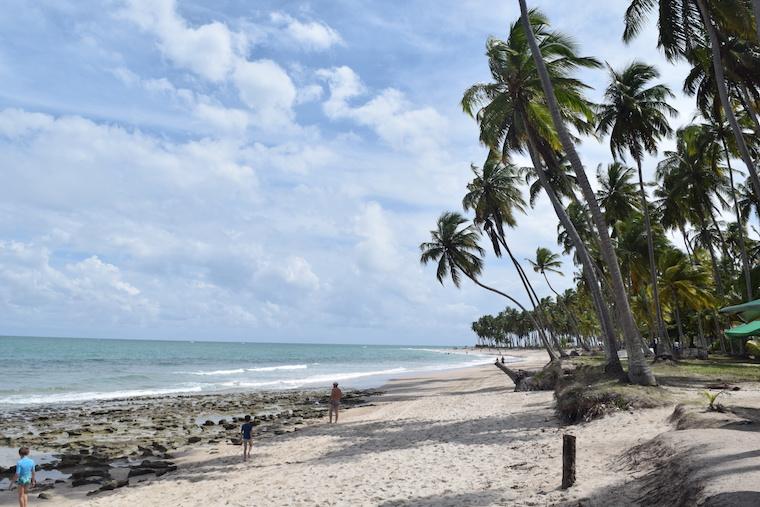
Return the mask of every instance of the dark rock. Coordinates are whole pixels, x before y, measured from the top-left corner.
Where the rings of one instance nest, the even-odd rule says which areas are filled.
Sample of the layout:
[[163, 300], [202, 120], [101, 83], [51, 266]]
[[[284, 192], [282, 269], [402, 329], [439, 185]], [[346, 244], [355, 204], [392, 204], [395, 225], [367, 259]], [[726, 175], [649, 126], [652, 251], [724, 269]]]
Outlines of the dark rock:
[[151, 474], [155, 473], [155, 469], [150, 468], [134, 467], [136, 468], [131, 468], [128, 474], [128, 478], [132, 478], [132, 477]]
[[83, 485], [94, 484], [98, 484], [104, 479], [98, 475], [93, 477], [89, 477], [78, 479], [72, 481], [72, 487], [78, 487]]
[[48, 493], [44, 492], [42, 492], [36, 497], [43, 500], [48, 500], [52, 499], [52, 495]]
[[202, 440], [201, 437], [197, 436], [192, 436], [187, 439], [188, 444], [192, 444], [200, 442]]
[[214, 426], [215, 424], [214, 422], [210, 420], [206, 420], [202, 425], [203, 426]]
[[229, 423], [225, 423], [223, 426], [225, 430], [232, 430], [237, 428], [237, 425], [235, 424]]

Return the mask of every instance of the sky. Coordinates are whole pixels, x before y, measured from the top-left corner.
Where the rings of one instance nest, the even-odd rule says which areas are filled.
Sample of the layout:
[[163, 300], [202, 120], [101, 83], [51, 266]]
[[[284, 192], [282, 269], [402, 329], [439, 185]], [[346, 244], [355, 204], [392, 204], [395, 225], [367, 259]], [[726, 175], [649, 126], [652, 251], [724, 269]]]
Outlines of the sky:
[[[506, 301], [465, 282], [460, 290], [436, 282], [433, 266], [420, 266], [418, 248], [443, 210], [460, 210], [471, 162], [480, 165], [485, 157], [475, 122], [461, 111], [459, 102], [466, 87], [489, 78], [483, 47], [488, 36], [503, 37], [519, 14], [517, 1], [457, 0], [202, 1], [198, 0], [5, 0], [0, 31], [0, 335], [25, 335], [353, 343], [467, 344], [475, 341], [469, 325], [481, 314], [501, 311]], [[583, 54], [595, 56], [618, 68], [636, 58], [658, 65], [666, 83], [678, 92], [686, 69], [668, 64], [656, 49], [655, 27], [651, 23], [631, 46], [621, 43], [624, 0], [534, 1], [528, 3], [545, 11], [554, 27], [574, 36]], [[519, 259], [530, 257], [540, 245], [556, 251], [556, 219], [544, 197], [508, 236]], [[515, 275], [504, 262], [489, 255], [483, 280], [524, 300]], [[589, 173], [610, 159], [608, 145], [589, 139], [580, 148]], [[692, 101], [679, 93], [673, 104], [681, 113], [672, 126], [686, 124], [695, 113]], [[590, 97], [598, 100], [606, 80], [604, 69], [579, 76], [595, 88]], [[570, 260], [565, 258], [567, 276], [551, 280], [560, 289], [572, 284]], [[541, 277], [530, 273], [539, 295], [549, 295]], [[651, 175], [656, 159], [646, 159], [645, 172]]]

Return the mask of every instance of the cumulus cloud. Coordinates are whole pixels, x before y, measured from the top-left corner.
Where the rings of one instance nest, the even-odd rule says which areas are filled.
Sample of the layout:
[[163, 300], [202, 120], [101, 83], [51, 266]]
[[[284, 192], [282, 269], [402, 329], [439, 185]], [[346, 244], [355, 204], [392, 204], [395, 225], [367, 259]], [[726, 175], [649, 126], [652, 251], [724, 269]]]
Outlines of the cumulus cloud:
[[325, 50], [335, 45], [344, 43], [339, 33], [325, 23], [315, 21], [303, 22], [281, 12], [275, 12], [270, 15], [271, 22], [276, 26], [280, 27], [286, 36], [290, 38], [301, 47], [308, 50]]
[[349, 67], [341, 66], [335, 68], [318, 70], [318, 76], [327, 81], [330, 91], [330, 97], [323, 104], [324, 113], [331, 119], [351, 119], [359, 124], [372, 128], [380, 138], [394, 148], [416, 153], [433, 153], [440, 150], [446, 136], [447, 124], [445, 118], [432, 107], [416, 108], [407, 100], [402, 92], [393, 88], [385, 89], [379, 94], [363, 104], [354, 106], [350, 104], [351, 100], [365, 93], [366, 89], [358, 75]]
[[[252, 117], [259, 128], [270, 129], [290, 125], [293, 115], [292, 108], [296, 98], [296, 88], [287, 72], [278, 64], [270, 59], [248, 60], [246, 54], [246, 34], [232, 31], [226, 24], [215, 21], [195, 27], [190, 26], [177, 12], [174, 0], [129, 0], [125, 9], [121, 10], [121, 16], [157, 37], [161, 51], [175, 66], [189, 70], [211, 82], [220, 83], [229, 81], [237, 88], [240, 100], [253, 111]], [[221, 107], [207, 104], [198, 110], [204, 119], [213, 121], [231, 119], [236, 127], [247, 125], [241, 114], [221, 111]], [[164, 80], [144, 84], [156, 90], [170, 90], [173, 86]], [[135, 81], [135, 75], [117, 70], [117, 76], [126, 81]]]
[[126, 18], [134, 22], [144, 30], [154, 33], [159, 38], [159, 46], [164, 55], [180, 67], [184, 67], [212, 81], [222, 81], [231, 69], [236, 58], [233, 40], [236, 37], [225, 24], [215, 21], [195, 28], [190, 26], [177, 14], [175, 0], [128, 0], [127, 7], [120, 13]]

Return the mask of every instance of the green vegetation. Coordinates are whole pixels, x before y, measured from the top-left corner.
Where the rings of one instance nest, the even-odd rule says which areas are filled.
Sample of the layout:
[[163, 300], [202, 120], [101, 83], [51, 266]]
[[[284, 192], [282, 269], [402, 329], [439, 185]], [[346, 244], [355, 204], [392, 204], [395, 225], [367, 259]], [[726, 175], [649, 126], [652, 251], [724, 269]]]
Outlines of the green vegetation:
[[[683, 348], [710, 349], [737, 356], [760, 353], [760, 344], [745, 344], [743, 339], [727, 340], [722, 331], [732, 323], [716, 311], [722, 307], [760, 297], [760, 180], [756, 167], [760, 159], [760, 30], [756, 12], [746, 0], [631, 0], [621, 14], [625, 21], [624, 42], [636, 37], [650, 17], [657, 18], [658, 44], [670, 61], [688, 64], [690, 70], [682, 86], [700, 114], [674, 132], [671, 89], [659, 82], [661, 70], [638, 60], [623, 68], [602, 70], [602, 62], [583, 53], [570, 36], [553, 30], [546, 16], [519, 0], [521, 16], [510, 25], [504, 39], [493, 37], [486, 40], [486, 57], [491, 76], [488, 82], [474, 84], [463, 93], [462, 110], [475, 120], [486, 157], [482, 167], [475, 166], [462, 203], [464, 211], [474, 214], [471, 225], [463, 214], [448, 212], [441, 215], [428, 243], [422, 244], [422, 262], [438, 262], [437, 279], [442, 283], [448, 276], [458, 288], [462, 277], [509, 300], [509, 306], [496, 315], [485, 315], [471, 325], [481, 344], [544, 347], [550, 358], [565, 357], [567, 347], [603, 350], [603, 371], [616, 377], [626, 367], [630, 383], [653, 386], [658, 375], [667, 379], [682, 374], [751, 376], [737, 363], [683, 361], [677, 364], [647, 362], [648, 344], [656, 341], [658, 355], [665, 359]], [[528, 259], [536, 273], [540, 273], [553, 297], [540, 298], [518, 259], [512, 254], [509, 230], [543, 198], [547, 198], [557, 216], [557, 244], [574, 259], [570, 270], [550, 248], [538, 244], [535, 259]], [[485, 250], [478, 245], [485, 235], [496, 257], [506, 256], [519, 280], [520, 294], [510, 294], [481, 282]], [[601, 391], [577, 392], [569, 387], [579, 417], [586, 417], [585, 401], [598, 394], [597, 404], [621, 407], [642, 403], [608, 386]], [[595, 140], [608, 143], [612, 158], [597, 169], [597, 186], [592, 184], [575, 146]], [[607, 73], [607, 82], [599, 105], [588, 98], [590, 87], [576, 76], [579, 71]], [[575, 286], [562, 293], [555, 291], [548, 275], [572, 278]], [[659, 157], [653, 179], [645, 180], [644, 156]], [[512, 160], [517, 154], [529, 157], [530, 167], [517, 167]], [[623, 343], [629, 360], [623, 365], [615, 352]], [[672, 150], [660, 151], [668, 137], [676, 138]], [[528, 185], [529, 199], [522, 197], [523, 182]]]

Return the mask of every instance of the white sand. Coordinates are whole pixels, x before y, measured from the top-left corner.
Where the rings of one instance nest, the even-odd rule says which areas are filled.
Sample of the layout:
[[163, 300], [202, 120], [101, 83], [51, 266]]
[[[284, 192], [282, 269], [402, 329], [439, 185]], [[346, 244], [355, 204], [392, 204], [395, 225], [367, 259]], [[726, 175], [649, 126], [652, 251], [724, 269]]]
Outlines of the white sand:
[[[179, 470], [163, 477], [85, 499], [56, 495], [54, 505], [117, 506], [312, 506], [424, 506], [549, 505], [597, 495], [599, 491], [618, 489], [632, 478], [629, 472], [614, 466], [622, 452], [671, 428], [665, 421], [673, 407], [618, 414], [585, 424], [561, 429], [553, 413], [552, 392], [514, 393], [508, 377], [491, 365], [397, 380], [387, 386], [387, 394], [375, 400], [376, 406], [344, 411], [337, 426], [321, 421], [295, 433], [261, 441], [254, 446], [253, 461], [242, 463], [239, 447], [224, 445], [196, 449], [178, 458]], [[567, 491], [560, 490], [562, 435], [565, 430], [577, 435], [578, 457], [577, 486]], [[539, 366], [546, 361], [543, 353], [526, 352], [524, 366]]]

